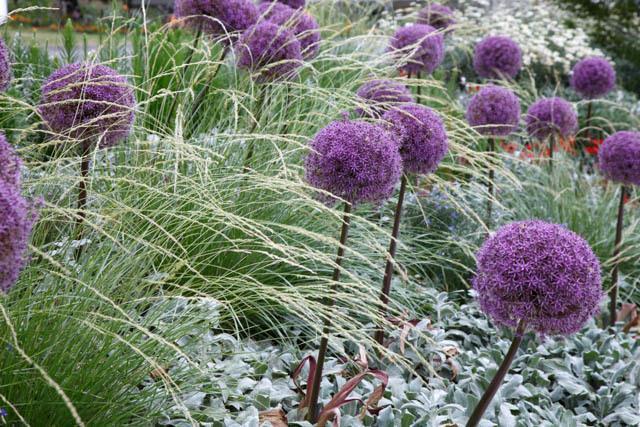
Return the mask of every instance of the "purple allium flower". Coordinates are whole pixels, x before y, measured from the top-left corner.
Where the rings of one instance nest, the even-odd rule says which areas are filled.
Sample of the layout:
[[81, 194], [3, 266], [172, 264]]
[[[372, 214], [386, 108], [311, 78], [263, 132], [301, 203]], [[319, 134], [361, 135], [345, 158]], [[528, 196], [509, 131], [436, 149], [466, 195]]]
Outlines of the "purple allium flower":
[[280, 3], [288, 6], [292, 8], [297, 9], [304, 8], [305, 6], [305, 0], [277, 0], [273, 1], [269, 0], [261, 0], [261, 3]]
[[21, 160], [16, 154], [12, 146], [8, 142], [4, 134], [0, 131], [0, 181], [2, 181], [17, 188], [20, 186], [20, 174]]
[[473, 67], [479, 76], [485, 78], [497, 79], [505, 77], [511, 78], [515, 78], [522, 66], [522, 53], [520, 48], [517, 43], [508, 37], [504, 36], [489, 36], [481, 41], [476, 45], [473, 60]]
[[431, 109], [418, 104], [407, 104], [388, 112], [383, 116], [383, 120], [387, 121], [392, 129], [400, 138], [400, 145], [399, 149], [405, 173], [427, 174], [435, 171], [437, 167], [448, 151], [448, 140], [446, 130], [440, 115]]
[[635, 185], [640, 186], [640, 132], [635, 131], [620, 131], [608, 137], [601, 146], [598, 153], [599, 161], [599, 165], [601, 172], [607, 179], [627, 185]]
[[256, 5], [250, 0], [176, 0], [174, 8], [176, 17], [185, 19], [187, 24], [195, 28], [201, 28], [204, 33], [215, 36], [223, 36], [229, 33], [241, 32], [257, 22], [259, 14]]
[[417, 21], [418, 24], [424, 24], [429, 25], [437, 29], [446, 29], [456, 23], [456, 22], [453, 16], [453, 10], [446, 6], [436, 3], [431, 3], [423, 8], [418, 12]]
[[409, 54], [408, 62], [398, 67], [402, 71], [414, 75], [420, 72], [425, 72], [430, 74], [440, 65], [444, 58], [444, 42], [442, 34], [437, 33], [435, 28], [429, 25], [419, 24], [413, 24], [398, 29], [390, 41], [390, 51], [395, 53], [399, 57]]
[[477, 272], [472, 285], [477, 292], [481, 309], [499, 324], [515, 328], [520, 320], [526, 322], [527, 328], [543, 335], [567, 335], [578, 331], [588, 319], [597, 314], [603, 293], [601, 286], [601, 272], [598, 260], [589, 245], [583, 238], [562, 226], [537, 220], [530, 220], [506, 224], [484, 243], [477, 255]]
[[[356, 95], [369, 105], [370, 111], [374, 117], [378, 118], [384, 114], [389, 109], [402, 104], [415, 102], [410, 90], [403, 84], [394, 80], [382, 79], [367, 81], [357, 91]], [[356, 111], [360, 116], [367, 115], [363, 108]]]
[[315, 18], [301, 9], [294, 9], [282, 3], [263, 3], [259, 5], [259, 10], [262, 15], [272, 23], [289, 28], [295, 35], [300, 42], [302, 54], [305, 59], [310, 59], [318, 55], [320, 44], [320, 35], [319, 26]]
[[598, 57], [591, 57], [582, 60], [575, 65], [572, 71], [571, 84], [574, 90], [584, 97], [590, 99], [597, 98], [606, 95], [615, 87], [616, 75], [614, 68], [606, 59]]
[[308, 182], [315, 187], [333, 194], [353, 204], [370, 202], [379, 203], [390, 197], [401, 175], [402, 162], [395, 137], [380, 125], [359, 121], [345, 121], [334, 121], [319, 132], [310, 143], [311, 152], [305, 160], [305, 175]]
[[255, 73], [257, 82], [265, 82], [296, 77], [298, 68], [302, 65], [301, 44], [291, 30], [267, 21], [262, 21], [247, 29], [242, 35], [237, 46], [238, 54], [237, 63], [238, 67]]
[[6, 292], [15, 284], [20, 272], [26, 264], [26, 252], [31, 231], [36, 218], [34, 208], [19, 194], [19, 188], [8, 183], [0, 180], [0, 292]]
[[468, 106], [466, 114], [466, 118], [469, 124], [477, 129], [478, 132], [487, 136], [506, 136], [517, 130], [521, 113], [519, 100], [515, 93], [508, 89], [497, 86], [491, 85], [482, 88], [471, 100]]
[[12, 75], [11, 66], [11, 57], [10, 52], [3, 39], [0, 37], [0, 91], [5, 91], [9, 87], [11, 80]]
[[126, 78], [108, 66], [83, 63], [76, 63], [62, 67], [49, 76], [42, 87], [42, 95], [38, 109], [41, 116], [53, 131], [68, 138], [94, 143], [98, 139], [101, 147], [111, 147], [116, 145], [131, 133], [135, 114], [135, 98], [133, 89], [127, 82]]
[[544, 98], [537, 101], [529, 107], [526, 118], [526, 128], [530, 136], [542, 140], [553, 134], [557, 134], [563, 137], [571, 136], [576, 130], [578, 125], [576, 112], [571, 104], [562, 98], [556, 97]]

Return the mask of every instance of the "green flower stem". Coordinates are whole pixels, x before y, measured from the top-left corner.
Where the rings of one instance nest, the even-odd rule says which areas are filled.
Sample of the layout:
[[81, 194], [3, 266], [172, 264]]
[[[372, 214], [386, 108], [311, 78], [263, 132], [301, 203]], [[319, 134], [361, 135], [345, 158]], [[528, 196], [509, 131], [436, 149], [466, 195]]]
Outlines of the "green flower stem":
[[621, 250], [622, 235], [624, 218], [624, 202], [626, 191], [625, 185], [620, 187], [620, 197], [617, 220], [614, 252], [613, 256], [614, 260], [614, 264], [612, 270], [612, 285], [609, 293], [610, 299], [610, 325], [614, 326], [616, 322], [617, 312], [617, 299], [618, 287], [619, 265], [619, 257]]

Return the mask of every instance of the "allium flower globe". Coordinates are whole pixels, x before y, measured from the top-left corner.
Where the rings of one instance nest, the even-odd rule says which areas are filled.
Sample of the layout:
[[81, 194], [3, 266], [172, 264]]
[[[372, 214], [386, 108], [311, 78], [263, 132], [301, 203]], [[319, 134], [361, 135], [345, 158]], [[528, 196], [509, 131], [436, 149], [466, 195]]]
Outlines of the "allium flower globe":
[[390, 51], [395, 53], [398, 58], [409, 55], [408, 63], [398, 66], [400, 70], [406, 73], [415, 75], [420, 72], [425, 72], [430, 75], [442, 62], [444, 58], [444, 40], [442, 34], [438, 33], [435, 28], [429, 25], [419, 24], [413, 24], [398, 29], [392, 38], [390, 44]]
[[475, 48], [473, 60], [473, 66], [476, 72], [480, 77], [493, 79], [497, 79], [505, 77], [511, 78], [515, 78], [522, 66], [522, 52], [518, 44], [507, 36], [491, 36], [484, 39], [477, 44]]
[[50, 128], [59, 135], [75, 140], [93, 143], [99, 139], [100, 147], [113, 147], [131, 133], [135, 114], [135, 98], [133, 89], [127, 82], [126, 78], [108, 66], [83, 63], [75, 63], [63, 67], [51, 74], [42, 86], [42, 95], [38, 111]]
[[600, 172], [608, 179], [626, 185], [633, 185], [640, 186], [640, 132], [634, 131], [620, 131], [608, 137], [600, 148], [598, 154]]
[[4, 134], [0, 132], [0, 180], [19, 189], [20, 181], [20, 173], [21, 161], [15, 152], [13, 148], [8, 142]]
[[6, 292], [15, 284], [20, 272], [24, 267], [27, 261], [26, 254], [29, 239], [36, 216], [34, 209], [19, 193], [19, 188], [0, 179], [0, 292]]
[[456, 22], [453, 16], [453, 10], [446, 6], [436, 3], [431, 3], [419, 10], [416, 22], [419, 24], [424, 24], [429, 25], [439, 30], [446, 29], [455, 24]]
[[[394, 80], [382, 79], [377, 79], [366, 82], [357, 90], [356, 95], [363, 101], [368, 104], [371, 111], [374, 117], [378, 118], [389, 109], [407, 103], [413, 103], [414, 99], [409, 89], [403, 84]], [[366, 114], [363, 108], [356, 111], [361, 116]]]
[[257, 22], [259, 14], [257, 7], [251, 0], [176, 0], [174, 8], [176, 18], [184, 18], [189, 26], [200, 29], [206, 34], [214, 36], [224, 36], [230, 33], [241, 32]]
[[433, 110], [418, 104], [407, 104], [387, 112], [382, 119], [389, 123], [391, 129], [400, 139], [399, 149], [403, 164], [403, 168], [406, 173], [425, 174], [434, 172], [448, 150], [448, 140], [446, 130], [440, 116]]
[[248, 29], [242, 34], [237, 47], [237, 67], [253, 72], [258, 82], [264, 82], [292, 78], [296, 76], [298, 68], [302, 65], [301, 44], [291, 30], [285, 28], [268, 21], [262, 21]]
[[10, 52], [3, 39], [0, 37], [0, 91], [5, 91], [9, 87], [11, 80], [12, 75], [11, 66], [11, 57]]
[[511, 223], [502, 227], [484, 243], [477, 255], [477, 272], [472, 284], [477, 293], [481, 309], [499, 324], [515, 328], [521, 319], [525, 322], [527, 328], [543, 335], [567, 335], [578, 331], [592, 317], [598, 313], [602, 295], [600, 265], [588, 243], [581, 237], [562, 226], [536, 220], [530, 220]]
[[304, 8], [305, 6], [305, 0], [274, 0], [276, 1], [268, 0], [262, 0], [261, 3], [280, 3], [288, 6], [292, 8], [297, 9]]
[[615, 88], [616, 74], [614, 68], [606, 59], [598, 57], [591, 57], [582, 60], [574, 66], [571, 77], [571, 85], [575, 91], [585, 98], [590, 99], [597, 98], [605, 95]]
[[529, 107], [526, 118], [526, 127], [529, 135], [542, 141], [551, 135], [556, 134], [565, 137], [572, 135], [578, 127], [577, 115], [572, 105], [564, 99], [557, 97], [540, 99]]
[[311, 152], [305, 160], [305, 174], [307, 182], [317, 188], [331, 193], [353, 204], [370, 202], [379, 203], [390, 197], [401, 175], [402, 163], [395, 137], [380, 125], [359, 121], [345, 121], [334, 121], [319, 132], [310, 143]]
[[320, 44], [320, 35], [319, 26], [315, 18], [308, 13], [301, 9], [294, 9], [282, 3], [263, 3], [259, 5], [260, 15], [273, 23], [288, 28], [295, 34], [300, 43], [302, 55], [305, 59], [310, 59], [318, 55]]
[[482, 88], [471, 100], [467, 108], [466, 117], [469, 124], [475, 128], [480, 133], [487, 136], [506, 136], [513, 132], [517, 129], [520, 118], [520, 102], [515, 93], [508, 89], [502, 87], [490, 85]]

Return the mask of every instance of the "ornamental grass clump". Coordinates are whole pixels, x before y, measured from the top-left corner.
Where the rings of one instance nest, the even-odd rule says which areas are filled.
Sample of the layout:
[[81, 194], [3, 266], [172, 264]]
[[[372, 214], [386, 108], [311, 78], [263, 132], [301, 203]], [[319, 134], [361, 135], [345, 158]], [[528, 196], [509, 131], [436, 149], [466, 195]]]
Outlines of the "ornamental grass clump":
[[600, 170], [605, 178], [620, 184], [620, 198], [617, 219], [615, 242], [613, 257], [614, 261], [612, 272], [612, 281], [609, 294], [610, 298], [610, 325], [612, 326], [616, 323], [617, 311], [618, 277], [619, 271], [619, 258], [621, 250], [624, 215], [624, 209], [625, 197], [628, 191], [627, 187], [640, 185], [640, 132], [628, 131], [620, 131], [610, 136], [605, 140], [598, 153]]
[[[385, 317], [391, 286], [398, 238], [399, 234], [403, 203], [409, 174], [428, 174], [434, 172], [448, 151], [448, 136], [442, 118], [432, 109], [416, 104], [408, 104], [387, 112], [382, 119], [387, 122], [389, 127], [399, 140], [399, 151], [402, 159], [403, 171], [398, 199], [395, 211], [392, 233], [380, 297], [381, 305], [381, 317]], [[382, 345], [384, 340], [384, 330], [381, 328], [376, 331], [375, 338], [378, 343]]]
[[522, 67], [522, 52], [518, 44], [510, 38], [505, 36], [489, 36], [478, 43], [475, 48], [473, 59], [473, 66], [477, 74], [483, 78], [494, 79], [515, 78]]
[[321, 198], [329, 204], [335, 203], [337, 197], [344, 200], [344, 212], [339, 246], [332, 281], [331, 292], [324, 299], [324, 304], [327, 308], [324, 319], [323, 334], [313, 375], [313, 383], [307, 387], [309, 409], [308, 418], [311, 422], [317, 421], [319, 393], [331, 324], [331, 310], [335, 303], [333, 295], [337, 290], [348, 233], [352, 207], [362, 203], [373, 203], [378, 204], [390, 197], [401, 175], [402, 161], [395, 136], [380, 125], [359, 121], [342, 120], [333, 122], [319, 132], [310, 143], [311, 151], [305, 161], [305, 177], [307, 182], [322, 192]]
[[431, 74], [442, 62], [444, 58], [444, 39], [442, 34], [437, 32], [435, 28], [429, 25], [419, 24], [414, 24], [399, 28], [391, 39], [389, 50], [395, 55], [397, 59], [406, 59], [406, 62], [401, 63], [397, 68], [410, 76], [415, 76], [419, 77], [421, 73]]
[[[512, 90], [497, 86], [491, 85], [482, 88], [471, 100], [467, 108], [466, 115], [467, 122], [480, 133], [488, 138], [488, 153], [492, 161], [495, 156], [495, 138], [506, 137], [518, 129], [521, 111], [520, 102], [516, 94]], [[487, 202], [487, 216], [489, 223], [491, 222], [494, 193], [494, 183], [495, 171], [492, 165], [489, 166], [487, 184], [489, 196]]]
[[0, 91], [4, 91], [8, 89], [12, 78], [11, 63], [11, 55], [9, 50], [6, 44], [2, 38], [0, 38]]
[[553, 156], [555, 149], [555, 142], [557, 137], [567, 138], [576, 132], [578, 125], [577, 115], [571, 103], [559, 97], [553, 97], [551, 98], [544, 98], [537, 101], [529, 107], [526, 117], [526, 128], [529, 135], [533, 138], [543, 141], [548, 141], [549, 149], [549, 163], [551, 170], [553, 167]]
[[541, 335], [569, 335], [579, 331], [587, 321], [598, 313], [602, 297], [600, 264], [588, 243], [581, 237], [563, 226], [536, 220], [529, 220], [511, 223], [502, 227], [484, 243], [477, 255], [477, 271], [473, 283], [481, 309], [498, 325], [516, 329], [514, 338], [506, 356], [468, 421], [467, 426], [477, 426], [508, 371], [525, 333], [529, 330]]
[[359, 99], [367, 104], [367, 108], [357, 108], [356, 113], [360, 116], [379, 118], [390, 109], [397, 108], [405, 104], [416, 102], [408, 88], [403, 84], [394, 80], [382, 79], [377, 79], [366, 82], [357, 90], [356, 94]]
[[419, 24], [424, 24], [429, 25], [439, 30], [445, 30], [454, 25], [456, 22], [454, 18], [452, 9], [444, 5], [436, 3], [431, 3], [418, 11], [416, 22]]
[[321, 37], [318, 23], [314, 17], [302, 9], [295, 9], [282, 3], [263, 3], [259, 5], [259, 11], [262, 17], [275, 24], [282, 26], [291, 30], [300, 43], [301, 52], [304, 59], [308, 60], [316, 57], [319, 51]]

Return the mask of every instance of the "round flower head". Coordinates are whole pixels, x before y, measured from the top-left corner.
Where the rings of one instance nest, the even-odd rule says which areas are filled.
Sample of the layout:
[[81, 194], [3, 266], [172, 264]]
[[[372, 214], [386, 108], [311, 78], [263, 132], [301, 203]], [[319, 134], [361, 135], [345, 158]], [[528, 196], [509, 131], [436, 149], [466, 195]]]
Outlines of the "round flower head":
[[315, 187], [333, 194], [353, 204], [370, 202], [379, 203], [390, 197], [401, 175], [402, 163], [395, 137], [380, 125], [357, 121], [345, 121], [332, 122], [315, 136], [310, 145], [311, 151], [305, 162], [305, 175], [308, 182]]
[[510, 78], [515, 78], [522, 66], [522, 53], [518, 44], [508, 37], [504, 36], [491, 36], [484, 39], [477, 44], [475, 48], [473, 60], [473, 66], [476, 72], [480, 77], [493, 79], [497, 79], [505, 77]]
[[576, 113], [570, 103], [563, 99], [558, 97], [540, 99], [529, 107], [526, 118], [527, 133], [533, 137], [542, 140], [553, 134], [558, 134], [564, 137], [572, 135], [578, 126]]
[[310, 59], [314, 57], [318, 54], [320, 46], [320, 37], [319, 26], [315, 18], [301, 9], [294, 9], [282, 3], [263, 3], [259, 5], [259, 10], [262, 16], [273, 23], [287, 28], [291, 30], [300, 42], [302, 56], [306, 59]]
[[273, 1], [269, 0], [262, 0], [261, 3], [280, 3], [288, 6], [292, 8], [297, 9], [304, 8], [305, 6], [305, 0], [277, 0]]
[[626, 185], [635, 185], [640, 186], [640, 132], [626, 131], [620, 131], [608, 137], [600, 148], [598, 153], [600, 170], [606, 178]]
[[[357, 91], [356, 95], [368, 105], [370, 111], [375, 118], [379, 118], [389, 109], [402, 104], [415, 102], [409, 89], [403, 84], [392, 80], [382, 79], [372, 80], [363, 84]], [[368, 113], [363, 109], [358, 109], [357, 112], [361, 117]]]
[[477, 255], [477, 272], [472, 285], [477, 292], [481, 309], [498, 324], [514, 327], [523, 319], [527, 328], [543, 335], [567, 335], [578, 331], [586, 321], [598, 313], [602, 296], [600, 266], [598, 260], [587, 242], [581, 237], [562, 226], [536, 220], [510, 223], [502, 227], [484, 243]]
[[4, 41], [0, 37], [0, 91], [4, 91], [8, 88], [11, 81], [12, 74], [11, 69], [10, 52]]
[[606, 95], [615, 87], [616, 75], [614, 68], [606, 59], [598, 57], [591, 57], [582, 60], [575, 65], [572, 72], [571, 81], [571, 85], [575, 91], [584, 97], [590, 99], [597, 98]]
[[26, 252], [31, 231], [36, 218], [33, 208], [19, 193], [19, 188], [8, 183], [0, 180], [0, 292], [6, 292], [15, 284], [20, 272], [26, 264]]
[[419, 72], [425, 72], [430, 74], [440, 65], [444, 58], [444, 43], [442, 34], [437, 33], [435, 28], [429, 25], [419, 24], [413, 24], [413, 25], [402, 27], [398, 29], [392, 38], [390, 44], [390, 51], [396, 53], [397, 57], [409, 55], [408, 62], [398, 67], [402, 71], [411, 74], [416, 74]]
[[184, 18], [188, 25], [201, 30], [207, 34], [215, 36], [224, 36], [229, 33], [241, 32], [257, 22], [259, 14], [257, 8], [251, 0], [176, 0], [174, 9], [176, 18]]
[[300, 42], [290, 30], [268, 21], [262, 21], [247, 29], [242, 35], [239, 41], [237, 63], [238, 67], [255, 73], [257, 82], [264, 82], [290, 78], [294, 77], [302, 62]]
[[20, 172], [21, 162], [19, 158], [16, 154], [12, 146], [8, 143], [4, 134], [0, 132], [0, 181], [4, 182], [14, 187], [18, 188], [20, 184]]
[[435, 171], [437, 167], [448, 151], [448, 141], [445, 127], [441, 118], [436, 112], [431, 109], [418, 104], [407, 104], [386, 113], [382, 118], [390, 124], [391, 129], [400, 137], [400, 144], [399, 149], [403, 164], [403, 168], [406, 173], [427, 174]]
[[446, 29], [456, 23], [455, 19], [453, 17], [453, 12], [449, 7], [436, 3], [432, 3], [419, 10], [416, 23], [429, 25], [437, 29]]
[[68, 138], [92, 143], [99, 140], [101, 148], [114, 146], [131, 133], [134, 119], [135, 99], [132, 87], [128, 85], [126, 78], [107, 66], [84, 63], [78, 63], [65, 66], [54, 72], [42, 85], [42, 95], [38, 109], [40, 114], [54, 132]]
[[467, 108], [466, 117], [469, 124], [477, 129], [478, 132], [487, 136], [506, 136], [513, 132], [517, 129], [520, 118], [520, 103], [518, 97], [510, 90], [502, 87], [490, 85], [482, 88], [471, 100]]

